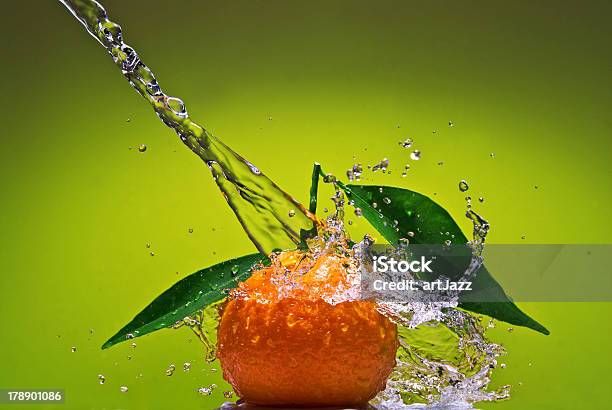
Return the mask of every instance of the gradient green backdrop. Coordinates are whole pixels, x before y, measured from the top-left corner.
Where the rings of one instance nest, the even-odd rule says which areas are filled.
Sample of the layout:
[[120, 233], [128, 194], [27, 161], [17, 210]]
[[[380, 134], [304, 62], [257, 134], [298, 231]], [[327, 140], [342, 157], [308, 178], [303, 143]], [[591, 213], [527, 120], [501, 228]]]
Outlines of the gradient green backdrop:
[[[265, 171], [284, 188], [305, 202], [312, 162], [320, 161], [328, 171], [342, 175], [356, 158], [366, 164], [389, 157], [392, 173], [365, 181], [407, 187], [434, 196], [469, 230], [457, 181], [467, 178], [472, 196], [486, 198], [477, 208], [492, 223], [491, 243], [610, 243], [612, 235], [612, 177], [610, 1], [232, 1], [109, 1], [104, 2], [112, 18], [123, 26], [126, 40], [155, 71], [164, 90], [185, 100], [192, 116]], [[213, 408], [222, 402], [226, 383], [202, 361], [201, 346], [187, 330], [165, 331], [101, 352], [100, 345], [163, 289], [199, 268], [254, 250], [217, 190], [204, 164], [186, 149], [127, 84], [105, 52], [57, 1], [3, 3], [2, 97], [0, 282], [1, 290], [0, 388], [66, 388], [66, 403], [57, 408], [126, 409]], [[508, 348], [507, 368], [495, 372], [494, 384], [513, 383], [512, 400], [478, 407], [504, 409], [605, 408], [609, 403], [612, 304], [568, 303], [520, 304], [553, 332], [549, 338], [521, 328], [509, 334], [502, 323], [490, 336]], [[411, 136], [423, 155], [404, 178], [399, 177], [410, 152], [399, 147], [398, 141]], [[195, 389], [214, 383], [220, 385], [210, 397], [199, 396]], [[172, 378], [163, 373], [171, 362], [178, 367]], [[189, 374], [181, 370], [185, 361], [193, 363]], [[106, 384], [98, 385], [97, 374], [105, 374]], [[121, 384], [130, 387], [127, 394], [118, 392]], [[145, 154], [133, 148], [146, 143]]]

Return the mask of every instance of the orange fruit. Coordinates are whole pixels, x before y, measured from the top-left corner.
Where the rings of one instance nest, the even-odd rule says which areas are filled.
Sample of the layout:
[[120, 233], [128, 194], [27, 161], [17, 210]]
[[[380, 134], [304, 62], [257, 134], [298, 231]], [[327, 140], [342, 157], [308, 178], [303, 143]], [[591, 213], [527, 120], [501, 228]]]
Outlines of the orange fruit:
[[224, 377], [232, 386], [240, 398], [249, 403], [271, 406], [347, 406], [364, 404], [385, 388], [386, 381], [394, 366], [398, 342], [396, 325], [378, 312], [374, 301], [360, 300], [339, 300], [337, 304], [334, 297], [350, 288], [350, 275], [347, 270], [348, 258], [336, 255], [322, 255], [315, 260], [309, 255], [296, 251], [282, 253], [271, 266], [255, 271], [252, 276], [231, 293], [229, 300], [222, 309], [219, 327], [217, 356], [220, 360]]

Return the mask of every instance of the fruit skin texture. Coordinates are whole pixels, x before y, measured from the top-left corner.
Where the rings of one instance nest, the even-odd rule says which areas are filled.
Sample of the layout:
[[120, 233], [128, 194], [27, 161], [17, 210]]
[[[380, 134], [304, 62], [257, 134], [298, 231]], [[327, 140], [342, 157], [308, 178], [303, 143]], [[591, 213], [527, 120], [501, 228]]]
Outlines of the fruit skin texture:
[[[300, 253], [282, 253], [279, 264], [257, 271], [239, 287], [233, 298], [224, 306], [218, 331], [218, 354], [225, 379], [232, 385], [238, 396], [249, 403], [272, 406], [348, 406], [366, 403], [385, 387], [386, 380], [395, 365], [395, 357], [398, 346], [397, 327], [377, 311], [373, 301], [346, 301], [332, 305], [322, 298], [331, 295], [340, 287], [346, 285], [347, 277], [342, 258], [334, 255], [319, 257], [316, 261], [304, 262]], [[298, 284], [280, 298], [277, 282], [293, 274], [292, 282]], [[298, 264], [306, 266], [306, 273], [294, 273]]]

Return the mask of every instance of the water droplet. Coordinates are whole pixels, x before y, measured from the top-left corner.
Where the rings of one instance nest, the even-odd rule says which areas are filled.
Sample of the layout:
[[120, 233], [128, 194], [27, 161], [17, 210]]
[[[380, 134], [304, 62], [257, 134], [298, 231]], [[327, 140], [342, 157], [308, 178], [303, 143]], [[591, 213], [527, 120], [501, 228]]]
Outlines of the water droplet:
[[134, 334], [130, 333], [129, 332], [126, 336], [126, 339], [132, 339], [134, 338]]
[[506, 364], [505, 363], [501, 363], [500, 367], [503, 369], [507, 368], [506, 367]]
[[290, 217], [294, 217], [296, 213], [295, 210], [291, 210], [288, 212], [288, 216]]
[[378, 206], [379, 205], [375, 202], [373, 202], [372, 205], [372, 207], [376, 209]]
[[448, 122], [448, 126], [450, 127], [454, 127], [454, 122], [449, 120]]
[[408, 138], [403, 141], [399, 142], [400, 146], [403, 148], [409, 148], [412, 146], [413, 142], [414, 141], [410, 138]]
[[506, 330], [511, 333], [512, 332], [514, 331], [514, 328], [510, 327]]
[[229, 399], [233, 397], [233, 392], [231, 391], [226, 391], [224, 392], [223, 393], [224, 397]]
[[126, 386], [121, 386], [120, 388], [120, 392], [123, 393], [129, 392], [128, 391], [128, 387]]
[[76, 346], [72, 346], [71, 348], [71, 352], [74, 353], [77, 351], [77, 347]]
[[253, 174], [258, 175], [262, 174], [261, 173], [261, 172], [258, 167], [257, 167], [253, 164], [248, 161], [244, 160], [244, 161], [247, 165]]
[[106, 380], [104, 375], [100, 374], [98, 374], [98, 381], [100, 385], [104, 384]]
[[416, 161], [420, 159], [421, 157], [421, 152], [418, 150], [414, 150], [410, 155], [410, 157], [411, 159]]
[[403, 171], [405, 172], [402, 172], [401, 176], [404, 177], [408, 176], [407, 175], [407, 172]]
[[388, 205], [389, 204], [391, 203], [391, 199], [387, 197], [384, 197], [383, 200], [384, 203]]
[[445, 165], [444, 164], [444, 162], [442, 161], [440, 161], [436, 164], [439, 166]]
[[387, 158], [383, 158], [380, 162], [376, 164], [371, 167], [373, 173], [374, 172], [380, 170], [384, 172], [386, 171], [388, 167], [390, 162]]
[[132, 348], [136, 348], [137, 344], [134, 342], [132, 342], [131, 345]]
[[151, 248], [151, 244], [150, 243], [146, 243], [145, 247], [146, 245], [146, 248]]
[[213, 391], [209, 388], [205, 387], [199, 387], [197, 391], [198, 393], [205, 396], [209, 396], [212, 392]]
[[525, 240], [526, 238], [525, 234], [524, 236], [523, 234], [521, 237], [522, 240]]
[[361, 217], [363, 214], [361, 209], [360, 208], [356, 208], [355, 207], [354, 212], [357, 217]]
[[147, 146], [144, 144], [140, 144], [138, 148], [139, 152], [141, 152], [141, 153], [146, 151], [147, 150]]
[[186, 372], [190, 371], [191, 367], [191, 363], [187, 362], [186, 361], [183, 365], [183, 370]]
[[166, 376], [172, 376], [175, 370], [175, 365], [172, 364], [171, 363], [165, 371]]
[[493, 152], [491, 152], [490, 155], [491, 158], [495, 158], [495, 153]]
[[415, 233], [411, 231], [410, 230], [407, 234], [409, 235], [407, 236], [414, 237], [415, 235]]
[[459, 189], [461, 192], [465, 192], [469, 189], [469, 185], [468, 184], [465, 180], [461, 180], [459, 183]]
[[152, 257], [156, 255], [155, 254], [152, 250], [150, 253], [150, 257], [151, 255]]
[[192, 228], [188, 228], [188, 233], [192, 234], [194, 231], [194, 229]]
[[484, 198], [482, 197], [480, 197], [478, 198], [479, 202], [483, 203], [484, 202]]
[[166, 100], [167, 107], [176, 115], [182, 118], [186, 118], [188, 117], [184, 102], [180, 99], [175, 97], [168, 97]]

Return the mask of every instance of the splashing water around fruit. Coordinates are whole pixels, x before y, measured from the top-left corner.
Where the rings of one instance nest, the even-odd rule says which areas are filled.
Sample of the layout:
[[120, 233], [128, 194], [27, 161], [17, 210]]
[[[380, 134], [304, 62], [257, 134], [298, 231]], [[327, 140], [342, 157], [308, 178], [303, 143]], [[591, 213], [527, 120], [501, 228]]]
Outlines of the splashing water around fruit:
[[[491, 373], [504, 349], [486, 340], [480, 320], [464, 309], [546, 333], [546, 329], [518, 309], [484, 268], [481, 252], [490, 225], [470, 208], [467, 213], [474, 227], [469, 266], [459, 277], [476, 277], [503, 302], [493, 305], [465, 302], [457, 294], [444, 301], [397, 303], [361, 299], [358, 272], [361, 255], [372, 245], [370, 238], [354, 244], [344, 231], [345, 195], [357, 215], [362, 215], [393, 245], [408, 241], [418, 243], [444, 243], [450, 240], [442, 232], [461, 244], [468, 241], [448, 213], [428, 198], [401, 188], [345, 185], [315, 165], [309, 210], [288, 195], [258, 169], [192, 120], [181, 100], [164, 94], [154, 75], [133, 49], [124, 43], [120, 26], [110, 20], [100, 4], [91, 0], [60, 0], [97, 40], [104, 46], [133, 88], [150, 103], [160, 119], [178, 134], [182, 142], [204, 161], [247, 234], [260, 253], [223, 262], [190, 275], [163, 293], [105, 344], [104, 348], [166, 327], [190, 326], [205, 344], [209, 361], [219, 357], [226, 377], [240, 397], [257, 404], [352, 405], [369, 401], [382, 410], [427, 405], [468, 409], [476, 401], [508, 398], [508, 386], [492, 392], [487, 391]], [[323, 222], [316, 215], [318, 182], [320, 177], [335, 188], [333, 199], [337, 211]], [[360, 180], [362, 165], [351, 168], [348, 180]], [[421, 158], [420, 150], [411, 154], [413, 161]], [[410, 148], [412, 140], [401, 145]], [[379, 167], [385, 171], [388, 161]]]

